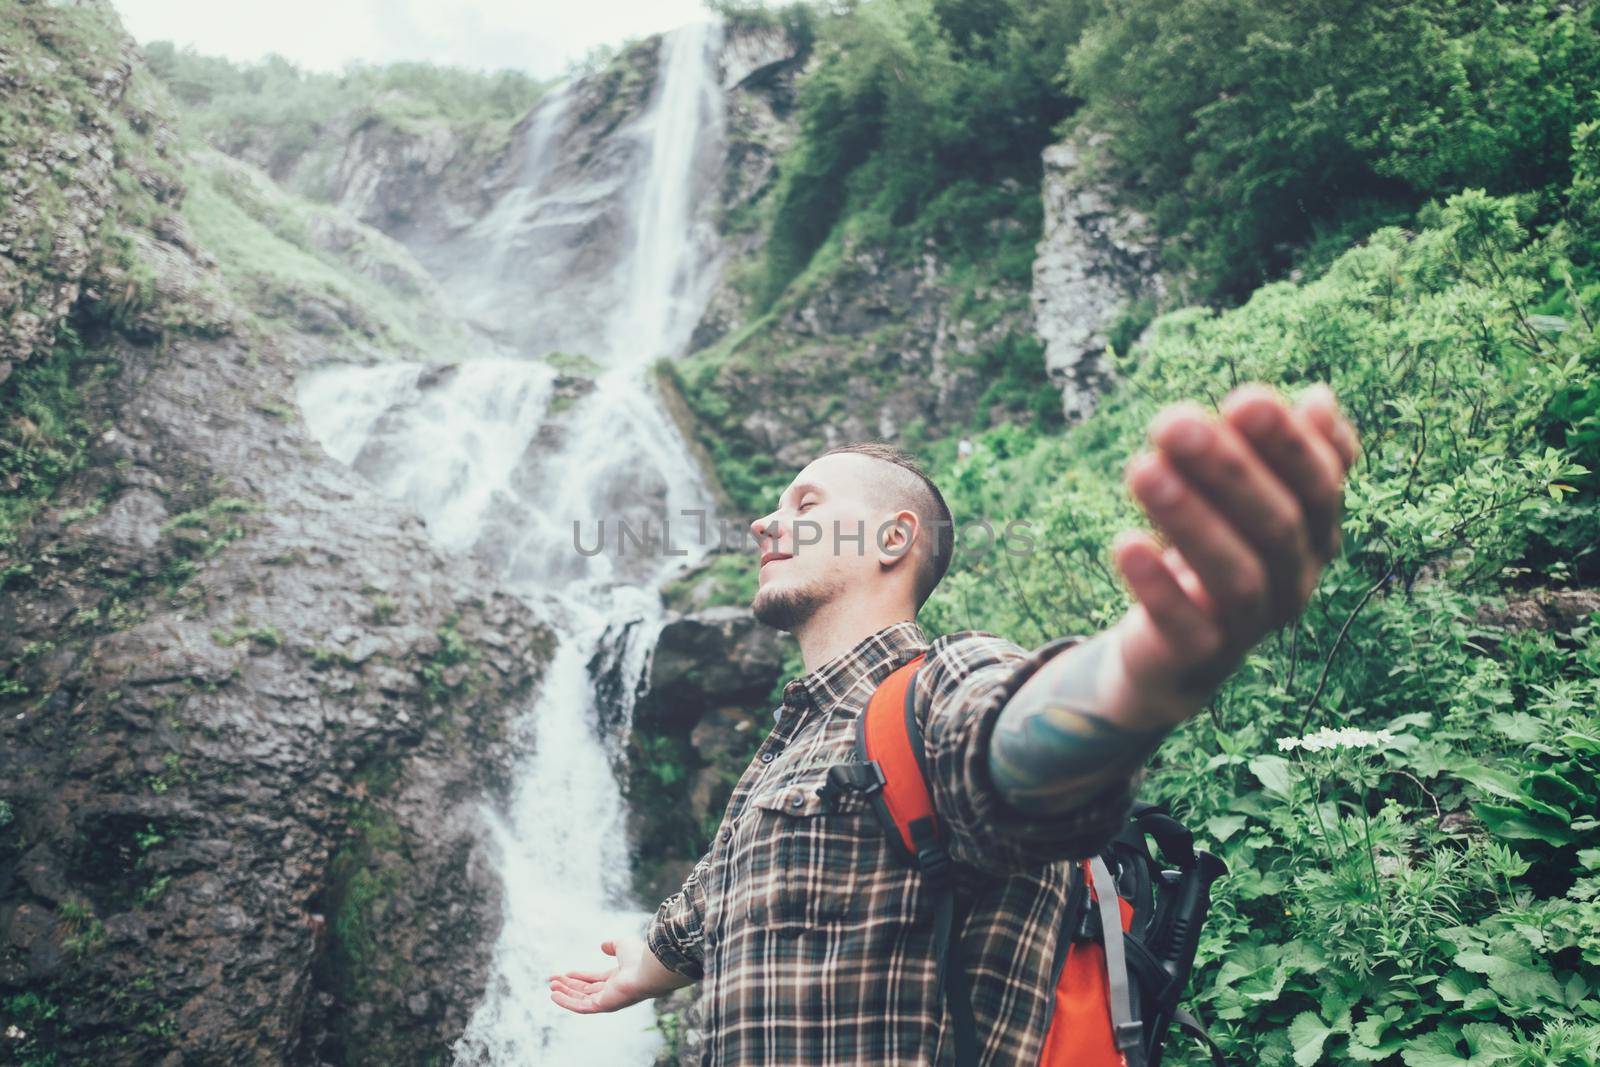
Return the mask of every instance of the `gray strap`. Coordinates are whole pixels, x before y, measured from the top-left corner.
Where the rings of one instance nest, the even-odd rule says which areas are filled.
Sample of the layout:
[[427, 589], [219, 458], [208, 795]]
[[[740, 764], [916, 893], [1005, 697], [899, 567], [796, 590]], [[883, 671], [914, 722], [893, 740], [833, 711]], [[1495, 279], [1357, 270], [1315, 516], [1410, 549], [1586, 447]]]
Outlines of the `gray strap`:
[[1123, 941], [1124, 935], [1115, 884], [1102, 857], [1096, 856], [1090, 860], [1090, 874], [1097, 899], [1108, 978], [1109, 1003], [1114, 1040], [1128, 1067], [1143, 1067], [1143, 1026], [1133, 1016], [1127, 964]]

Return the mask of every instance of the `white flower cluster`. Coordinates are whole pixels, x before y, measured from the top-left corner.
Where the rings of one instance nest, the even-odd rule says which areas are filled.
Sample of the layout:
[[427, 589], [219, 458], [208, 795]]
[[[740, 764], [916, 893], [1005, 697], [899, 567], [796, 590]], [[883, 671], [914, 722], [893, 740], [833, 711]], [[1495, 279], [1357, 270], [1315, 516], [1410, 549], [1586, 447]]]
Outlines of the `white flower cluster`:
[[1324, 727], [1303, 737], [1280, 737], [1277, 742], [1280, 751], [1299, 749], [1310, 752], [1346, 747], [1355, 748], [1382, 747], [1394, 742], [1395, 736], [1388, 730], [1369, 731], [1353, 727], [1336, 728]]
[[26, 1032], [14, 1025], [8, 1025], [5, 1031], [5, 1037], [12, 1040], [20, 1040], [26, 1037]]

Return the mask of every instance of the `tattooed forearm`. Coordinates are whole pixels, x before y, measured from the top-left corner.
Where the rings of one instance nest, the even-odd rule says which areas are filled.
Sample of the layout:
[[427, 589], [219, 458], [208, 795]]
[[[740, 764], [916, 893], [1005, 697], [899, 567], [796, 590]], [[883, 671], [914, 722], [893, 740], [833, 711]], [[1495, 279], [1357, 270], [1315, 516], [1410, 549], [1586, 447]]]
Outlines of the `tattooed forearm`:
[[990, 742], [989, 765], [992, 780], [1006, 801], [1021, 810], [1047, 814], [1066, 813], [1116, 779], [1129, 776], [1146, 760], [1169, 731], [1165, 728], [1145, 731], [1126, 729], [1096, 714], [1098, 683], [1105, 656], [1115, 653], [1115, 643], [1103, 634], [1049, 662], [1018, 689], [1001, 713]]

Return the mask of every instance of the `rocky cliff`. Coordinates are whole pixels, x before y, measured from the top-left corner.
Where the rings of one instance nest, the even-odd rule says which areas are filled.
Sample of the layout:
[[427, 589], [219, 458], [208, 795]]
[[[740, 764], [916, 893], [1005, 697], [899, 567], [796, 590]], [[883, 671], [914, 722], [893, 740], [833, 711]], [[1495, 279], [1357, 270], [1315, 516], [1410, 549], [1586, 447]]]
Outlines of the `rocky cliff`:
[[11, 379], [0, 387], [9, 494], [0, 560], [0, 1004], [12, 1063], [438, 1063], [478, 998], [499, 915], [498, 887], [477, 831], [478, 806], [503, 790], [511, 756], [505, 726], [550, 655], [549, 631], [519, 603], [496, 593], [474, 566], [436, 554], [419, 523], [323, 455], [301, 426], [291, 398], [294, 369], [329, 357], [344, 337], [266, 318], [195, 239], [185, 220], [184, 159], [172, 120], [106, 5], [13, 4], [0, 43], [5, 199], [0, 205], [0, 312]]
[[1142, 214], [1126, 205], [1126, 197], [1106, 179], [1094, 176], [1084, 162], [1105, 140], [1083, 129], [1045, 150], [1041, 194], [1044, 210], [1043, 232], [1034, 264], [1030, 297], [1036, 332], [1045, 345], [1045, 368], [1062, 393], [1063, 411], [1070, 422], [1085, 418], [1110, 386], [1113, 372], [1105, 353], [1114, 342], [1125, 356], [1137, 329], [1148, 323], [1167, 296], [1153, 226]]
[[[692, 415], [688, 427], [717, 466], [737, 504], [753, 509], [819, 451], [847, 441], [878, 437], [915, 447], [1000, 423], [1034, 421], [1046, 427], [1083, 418], [1109, 383], [1108, 343], [1127, 344], [1165, 298], [1151, 227], [1105, 181], [1091, 181], [1080, 163], [1095, 141], [1080, 132], [1045, 151], [1039, 194], [1043, 225], [1025, 212], [988, 218], [980, 245], [1000, 251], [974, 259], [968, 248], [929, 239], [911, 256], [880, 239], [840, 232], [822, 246], [805, 272], [767, 307], [754, 298], [765, 249], [766, 216], [794, 129], [793, 108], [804, 57], [796, 55], [769, 62], [730, 88], [730, 117], [721, 220], [728, 266], [695, 333], [691, 356], [662, 370], [665, 386], [681, 394]], [[1030, 269], [1017, 271], [1014, 249], [1033, 246]], [[1002, 193], [1026, 200], [1029, 194], [1012, 183]]]

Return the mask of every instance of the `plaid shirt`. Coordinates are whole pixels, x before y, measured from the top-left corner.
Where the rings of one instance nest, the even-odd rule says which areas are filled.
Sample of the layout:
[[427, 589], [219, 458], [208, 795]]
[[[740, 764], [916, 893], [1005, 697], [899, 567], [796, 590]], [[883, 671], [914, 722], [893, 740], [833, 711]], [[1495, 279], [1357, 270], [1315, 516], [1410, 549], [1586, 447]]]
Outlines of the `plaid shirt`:
[[1061, 638], [1031, 653], [996, 635], [967, 631], [928, 641], [915, 621], [889, 625], [800, 679], [787, 683], [777, 724], [737, 784], [710, 849], [677, 893], [661, 904], [647, 934], [648, 945], [665, 967], [701, 979], [706, 1065], [920, 1064], [953, 1062], [953, 1039], [936, 985], [932, 901], [915, 871], [896, 860], [864, 798], [847, 797], [827, 809], [817, 793], [831, 764], [852, 760], [856, 720], [879, 682], [920, 651], [928, 652], [916, 680], [914, 701], [924, 724], [931, 792], [963, 890], [974, 895], [961, 935], [984, 1064], [1037, 1065], [1053, 1005], [1052, 966], [1060, 931], [1071, 860], [1094, 854], [1123, 826], [1143, 771], [1108, 788], [1069, 816], [1032, 820], [1007, 807], [987, 776], [987, 744], [1003, 704], [1029, 674], [1076, 639]]

